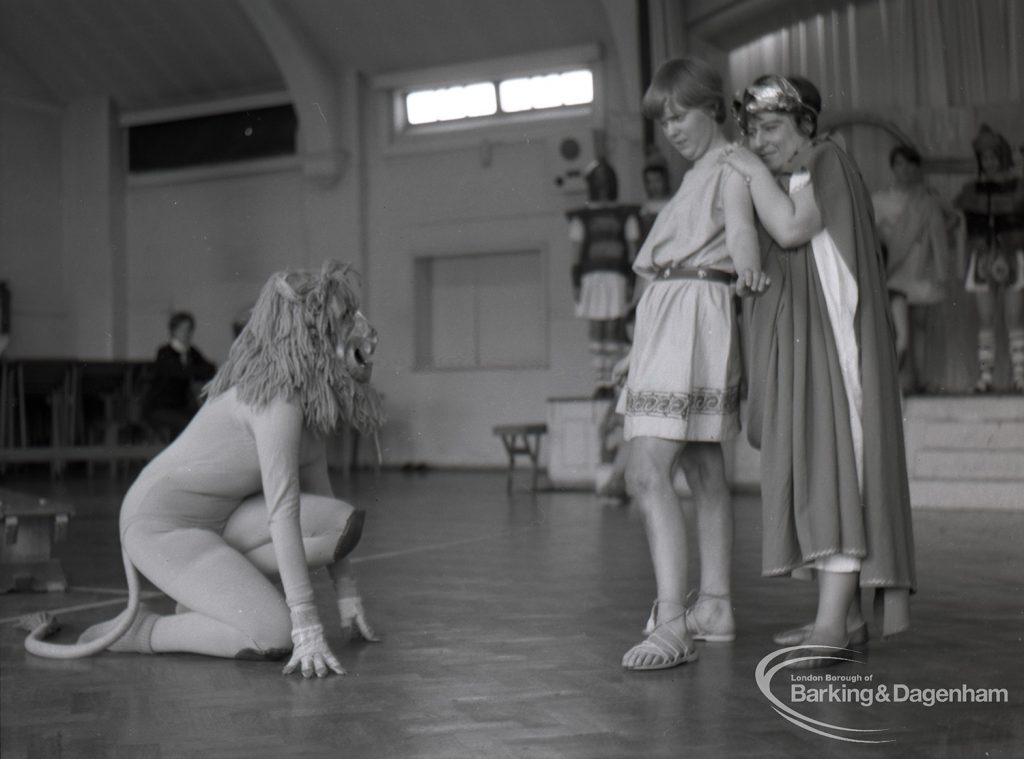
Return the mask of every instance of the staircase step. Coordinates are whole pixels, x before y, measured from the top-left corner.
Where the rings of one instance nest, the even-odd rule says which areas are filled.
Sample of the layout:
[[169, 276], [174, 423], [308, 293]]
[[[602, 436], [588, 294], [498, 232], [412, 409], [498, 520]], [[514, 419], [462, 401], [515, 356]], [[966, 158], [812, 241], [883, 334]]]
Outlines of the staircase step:
[[1024, 449], [1024, 421], [998, 421], [992, 420], [944, 421], [928, 421], [924, 427], [921, 445], [926, 448], [1002, 449], [1000, 448]]
[[1020, 422], [1024, 421], [1024, 397], [1017, 395], [998, 395], [993, 396], [913, 396], [904, 400], [904, 414], [909, 419], [978, 420], [1011, 420]]
[[914, 508], [989, 509], [1011, 510], [1024, 512], [1024, 487], [1021, 482], [1003, 481], [934, 480], [910, 480], [911, 501]]
[[979, 480], [1015, 481], [1022, 494], [1024, 494], [1024, 449], [979, 450], [951, 449], [925, 449], [920, 449], [914, 454], [909, 473], [912, 479]]

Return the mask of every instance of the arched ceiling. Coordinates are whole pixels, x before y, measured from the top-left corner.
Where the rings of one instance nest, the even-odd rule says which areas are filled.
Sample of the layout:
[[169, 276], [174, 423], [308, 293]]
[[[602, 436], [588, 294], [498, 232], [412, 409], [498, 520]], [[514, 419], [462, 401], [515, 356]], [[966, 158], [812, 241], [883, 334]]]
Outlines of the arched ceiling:
[[[108, 96], [125, 112], [138, 111], [285, 89], [285, 82], [266, 43], [248, 16], [242, 0], [0, 0], [0, 63], [7, 61], [33, 79], [40, 95], [59, 103], [85, 97]], [[540, 51], [598, 41], [607, 44], [612, 40], [602, 3], [595, 0], [289, 0], [276, 6], [308, 38], [317, 58], [337, 70], [347, 66], [371, 74]]]
[[[16, 76], [33, 84], [33, 98], [60, 103], [83, 97], [109, 96], [123, 112], [143, 111], [286, 89], [284, 79], [265, 40], [250, 19], [245, 3], [266, 0], [0, 0], [0, 70], [0, 85]], [[636, 0], [276, 0], [276, 7], [308, 40], [316, 58], [335, 70], [350, 68], [372, 74], [536, 52], [594, 42], [612, 46], [616, 38], [605, 8]], [[648, 0], [681, 6], [690, 31], [724, 51], [799, 17], [843, 4], [850, 0]]]

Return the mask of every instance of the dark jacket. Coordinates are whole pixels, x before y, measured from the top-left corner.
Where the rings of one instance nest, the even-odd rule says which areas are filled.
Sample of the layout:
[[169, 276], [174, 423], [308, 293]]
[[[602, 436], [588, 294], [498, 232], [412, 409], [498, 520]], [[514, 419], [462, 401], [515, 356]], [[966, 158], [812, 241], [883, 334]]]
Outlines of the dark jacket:
[[198, 407], [194, 384], [208, 381], [215, 373], [216, 367], [210, 362], [194, 347], [190, 347], [185, 362], [182, 357], [169, 343], [159, 349], [152, 369], [152, 382], [147, 396], [146, 411], [163, 410], [176, 410], [185, 412], [191, 415]]

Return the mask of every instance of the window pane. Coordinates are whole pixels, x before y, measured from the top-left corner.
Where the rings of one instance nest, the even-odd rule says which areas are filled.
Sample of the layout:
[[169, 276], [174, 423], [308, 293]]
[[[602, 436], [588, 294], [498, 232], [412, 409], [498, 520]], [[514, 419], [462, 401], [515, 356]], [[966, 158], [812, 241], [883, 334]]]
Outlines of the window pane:
[[527, 78], [505, 80], [499, 84], [499, 93], [502, 110], [506, 112], [517, 112], [529, 110], [533, 107], [531, 103], [531, 81]]
[[437, 368], [468, 368], [476, 365], [476, 277], [472, 261], [454, 257], [433, 259], [433, 290], [431, 294], [431, 330], [433, 366]]
[[437, 121], [435, 105], [435, 91], [421, 91], [408, 94], [406, 98], [406, 114], [408, 122], [413, 125], [431, 123]]
[[543, 259], [539, 250], [423, 258], [416, 262], [416, 310], [415, 339], [416, 366], [427, 369], [470, 369], [538, 367], [547, 365], [547, 306]]
[[483, 116], [494, 114], [497, 108], [493, 83], [485, 82], [463, 86], [413, 92], [406, 95], [406, 110], [408, 122], [413, 125]]
[[504, 80], [499, 85], [499, 94], [502, 110], [506, 112], [515, 112], [589, 103], [593, 101], [593, 78], [590, 70], [577, 70], [562, 73]]
[[542, 366], [547, 364], [546, 317], [546, 302], [540, 252], [533, 251], [481, 256], [479, 271], [479, 341], [480, 365], [487, 367], [511, 367]]
[[565, 73], [561, 77], [561, 81], [564, 105], [579, 105], [593, 102], [593, 76], [590, 70], [580, 70]]

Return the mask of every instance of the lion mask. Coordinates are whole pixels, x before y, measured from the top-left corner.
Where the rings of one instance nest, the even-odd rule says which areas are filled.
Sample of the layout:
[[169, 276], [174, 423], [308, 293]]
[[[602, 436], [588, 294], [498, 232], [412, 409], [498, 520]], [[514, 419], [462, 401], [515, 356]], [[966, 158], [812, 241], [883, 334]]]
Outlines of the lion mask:
[[373, 434], [384, 421], [379, 396], [369, 383], [378, 334], [359, 310], [358, 276], [351, 266], [328, 260], [319, 272], [294, 269], [273, 274], [264, 286], [248, 320], [231, 347], [227, 360], [204, 390], [211, 399], [235, 386], [240, 401], [260, 409], [279, 396], [300, 402], [306, 425], [320, 434], [329, 434], [348, 424], [363, 434]]

